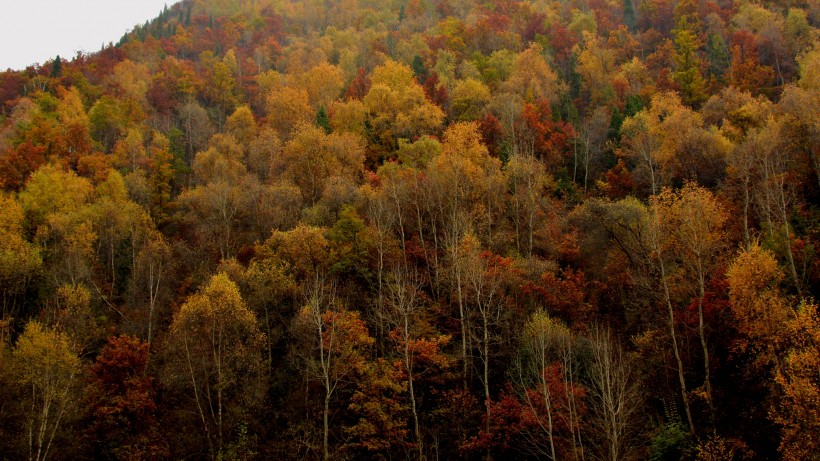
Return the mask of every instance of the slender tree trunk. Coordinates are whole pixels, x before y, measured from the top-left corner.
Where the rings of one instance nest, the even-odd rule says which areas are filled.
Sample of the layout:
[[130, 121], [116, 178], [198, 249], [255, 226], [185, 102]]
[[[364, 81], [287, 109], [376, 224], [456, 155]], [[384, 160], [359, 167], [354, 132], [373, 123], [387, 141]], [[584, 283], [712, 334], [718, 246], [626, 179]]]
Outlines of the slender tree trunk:
[[[652, 251], [657, 261], [663, 293], [663, 299], [666, 306], [669, 317], [668, 319], [669, 333], [676, 362], [681, 395], [683, 401], [685, 413], [690, 432], [694, 437], [695, 433], [695, 428], [690, 408], [688, 394], [685, 379], [684, 368], [680, 354], [675, 326], [675, 315], [668, 283], [663, 255], [658, 233], [661, 232], [660, 220], [657, 210], [653, 211], [655, 224], [655, 228], [650, 232]], [[653, 185], [653, 196], [654, 194], [654, 183]]]
[[36, 392], [36, 387], [32, 381], [31, 387], [32, 397], [30, 413], [32, 415], [29, 419], [28, 429], [29, 449], [29, 460], [32, 461], [33, 460], [34, 446], [34, 429], [35, 419], [33, 415], [35, 414]]
[[223, 455], [223, 443], [224, 439], [223, 428], [223, 416], [222, 393], [222, 386], [219, 386], [217, 390], [218, 417], [218, 458], [221, 459]]
[[324, 399], [323, 416], [323, 457], [324, 461], [328, 461], [330, 459], [329, 452], [329, 407], [331, 395], [329, 389], [330, 384], [326, 382], [327, 389], [326, 394]]
[[783, 86], [784, 84], [784, 80], [779, 62], [779, 57], [777, 52], [774, 53], [774, 54], [777, 72], [778, 73], [778, 77], [780, 81], [780, 85]]
[[381, 356], [384, 352], [384, 347], [381, 340], [385, 338], [384, 297], [384, 256], [385, 252], [384, 247], [384, 232], [381, 228], [376, 231], [379, 233], [377, 248], [378, 257], [377, 274], [377, 308], [376, 317], [378, 329], [378, 334], [380, 339], [378, 349]]
[[394, 193], [394, 202], [396, 206], [396, 216], [397, 216], [400, 233], [401, 242], [400, 243], [402, 250], [406, 249], [405, 248], [405, 232], [402, 213], [400, 203], [398, 197]]
[[415, 393], [413, 376], [412, 357], [409, 348], [410, 335], [409, 328], [409, 321], [407, 313], [404, 314], [404, 345], [405, 365], [408, 376], [408, 387], [411, 403], [411, 407], [414, 423], [414, 433], [416, 440], [417, 448], [419, 457], [419, 461], [423, 461], [423, 441], [421, 435]]
[[468, 371], [467, 342], [467, 334], [465, 313], [462, 290], [462, 284], [460, 271], [460, 267], [456, 267], [457, 294], [460, 320], [460, 324], [462, 339], [462, 359], [463, 363], [462, 368], [462, 377], [465, 391], [468, 387], [467, 383]]
[[533, 182], [533, 178], [531, 174], [527, 174], [527, 188], [529, 204], [527, 213], [528, 217], [527, 226], [528, 235], [527, 248], [527, 256], [531, 256], [533, 248], [534, 232], [535, 227], [534, 222], [538, 207], [538, 200], [539, 192]]
[[747, 251], [751, 249], [751, 244], [749, 226], [749, 208], [750, 204], [749, 187], [749, 180], [748, 175], [744, 180], [744, 186], [743, 191], [744, 195], [743, 208], [743, 230], [744, 244]]
[[268, 371], [271, 376], [273, 371], [272, 364], [272, 350], [273, 346], [271, 340], [272, 329], [271, 326], [269, 309], [267, 307], [265, 310], [265, 322], [267, 337], [266, 335], [268, 366]]
[[490, 406], [489, 375], [489, 328], [487, 314], [488, 316], [486, 309], [489, 309], [489, 303], [485, 308], [482, 314], [483, 322], [483, 379], [486, 413], [486, 429], [487, 433], [490, 433]]
[[109, 292], [109, 299], [113, 299], [114, 292], [116, 280], [115, 281], [116, 275], [115, 265], [114, 250], [114, 240], [112, 235], [109, 241], [109, 249], [111, 257], [110, 256], [111, 268], [111, 286]]
[[155, 265], [149, 262], [149, 307], [148, 330], [147, 338], [148, 354], [146, 359], [145, 372], [146, 374], [150, 360], [150, 359], [153, 336], [153, 319], [159, 292], [160, 282], [161, 284], [162, 264], [161, 262], [156, 265], [156, 275], [155, 273]]
[[576, 137], [573, 143], [573, 183], [577, 182], [578, 157], [578, 152], [577, 145], [578, 141]]
[[521, 254], [521, 242], [522, 240], [520, 227], [521, 215], [522, 215], [520, 203], [517, 197], [517, 194], [513, 194], [513, 203], [512, 203], [514, 210], [515, 215], [514, 224], [515, 231], [516, 237], [516, 250]]
[[[791, 246], [791, 230], [788, 221], [788, 217], [784, 217], [783, 224], [785, 245], [790, 274], [794, 282], [795, 287], [799, 299], [804, 300], [801, 285], [801, 281], [796, 270], [796, 266], [793, 253]], [[785, 203], [784, 205], [783, 204], [785, 210]]]
[[659, 249], [658, 252], [658, 257], [664, 294], [665, 302], [667, 306], [669, 317], [669, 331], [672, 343], [674, 354], [676, 361], [679, 381], [686, 417], [691, 435], [695, 435], [695, 428], [691, 414], [682, 360], [680, 355], [675, 327], [675, 321], [674, 310], [672, 306], [668, 283], [665, 272], [665, 267]]
[[567, 403], [568, 419], [570, 431], [572, 435], [573, 455], [576, 460], [583, 459], [583, 445], [580, 431], [579, 418], [575, 396], [572, 391], [575, 386], [575, 373], [573, 365], [573, 357], [572, 342], [570, 340], [562, 351], [564, 369], [564, 373], [566, 385], [564, 386], [565, 396]]
[[215, 333], [216, 343], [216, 347], [214, 351], [217, 376], [217, 416], [218, 438], [218, 459], [222, 459], [224, 451], [224, 438], [223, 415], [223, 390], [225, 382], [222, 365], [223, 359], [223, 338], [221, 324]]
[[777, 186], [777, 199], [780, 217], [782, 221], [783, 235], [787, 258], [789, 265], [789, 270], [793, 280], [797, 294], [799, 299], [803, 300], [802, 284], [797, 272], [791, 242], [791, 229], [789, 221], [789, 216], [785, 188], [786, 187], [784, 174], [774, 175], [778, 182]]
[[558, 461], [556, 455], [554, 438], [554, 434], [552, 412], [550, 391], [543, 370], [541, 373], [541, 381], [543, 397], [548, 420], [548, 436], [551, 459], [553, 461]]
[[703, 272], [702, 265], [699, 256], [697, 265], [698, 269], [699, 296], [698, 301], [698, 332], [704, 358], [704, 374], [705, 372], [704, 385], [711, 416], [713, 423], [715, 418], [715, 411], [712, 396], [712, 389], [710, 375], [710, 358], [706, 339], [704, 326], [703, 305], [705, 297], [705, 276]]
[[43, 394], [44, 402], [40, 413], [40, 420], [36, 440], [37, 448], [36, 455], [34, 459], [38, 461], [42, 459], [41, 456], [43, 449], [43, 445], [50, 406], [50, 401], [47, 396], [48, 392], [44, 391]]
[[[431, 231], [434, 251], [433, 252], [433, 269], [429, 269], [429, 263], [428, 266], [428, 273], [432, 281], [435, 280], [435, 283], [431, 283], [433, 292], [435, 297], [439, 297], [441, 293], [439, 285], [440, 267], [439, 255], [440, 243], [439, 245], [438, 227], [436, 221], [436, 217], [433, 217], [431, 225], [432, 226]], [[428, 254], [426, 249], [424, 250], [425, 256]]]
[[320, 353], [325, 391], [323, 406], [323, 457], [324, 461], [330, 460], [329, 451], [329, 410], [333, 387], [330, 381], [330, 375], [331, 365], [330, 361], [331, 357], [332, 337], [331, 340], [331, 346], [325, 354], [324, 343], [323, 327], [320, 308], [317, 304], [316, 316], [319, 328], [319, 333]]
[[[58, 428], [63, 415], [65, 411], [65, 403], [67, 400], [67, 395], [70, 389], [70, 385], [61, 390], [62, 396], [61, 400], [63, 403], [60, 407], [54, 423], [52, 426], [51, 432], [45, 446], [42, 459], [43, 461], [47, 458]], [[73, 382], [73, 373], [70, 379]]]
[[186, 356], [196, 403], [200, 418], [208, 442], [210, 455], [213, 457], [213, 445], [210, 434], [204, 411], [201, 404], [201, 400], [199, 394], [199, 390], [196, 379], [196, 375], [191, 360], [191, 354], [188, 345], [187, 337], [184, 342], [185, 345]]

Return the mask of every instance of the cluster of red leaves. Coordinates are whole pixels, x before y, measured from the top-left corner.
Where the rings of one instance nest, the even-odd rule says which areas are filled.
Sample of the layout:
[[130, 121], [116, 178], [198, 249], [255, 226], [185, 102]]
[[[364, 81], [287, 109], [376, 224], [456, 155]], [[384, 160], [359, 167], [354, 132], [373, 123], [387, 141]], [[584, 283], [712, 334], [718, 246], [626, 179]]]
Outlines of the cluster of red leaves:
[[[551, 427], [553, 440], [559, 460], [571, 455], [571, 443], [573, 431], [577, 431], [577, 421], [570, 417], [570, 398], [578, 402], [584, 397], [585, 391], [582, 387], [565, 382], [562, 365], [555, 363], [542, 370], [546, 388], [531, 387], [524, 390], [523, 394], [517, 394], [509, 385], [496, 401], [490, 403], [489, 422], [485, 421], [487, 427], [463, 446], [465, 452], [480, 452], [489, 449], [496, 453], [512, 456], [516, 454], [549, 454], [548, 440], [549, 436], [547, 432]], [[576, 410], [580, 415], [585, 410], [581, 404]]]

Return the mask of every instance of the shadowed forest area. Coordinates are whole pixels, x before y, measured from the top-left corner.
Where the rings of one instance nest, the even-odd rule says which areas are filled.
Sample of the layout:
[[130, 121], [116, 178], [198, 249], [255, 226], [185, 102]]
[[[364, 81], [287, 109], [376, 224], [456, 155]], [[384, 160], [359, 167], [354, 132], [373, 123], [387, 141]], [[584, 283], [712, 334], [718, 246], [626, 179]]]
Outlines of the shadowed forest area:
[[183, 0], [100, 50], [0, 74], [0, 459], [61, 460], [652, 460], [820, 460], [820, 257], [820, 2], [809, 0], [759, 2], [740, 0]]

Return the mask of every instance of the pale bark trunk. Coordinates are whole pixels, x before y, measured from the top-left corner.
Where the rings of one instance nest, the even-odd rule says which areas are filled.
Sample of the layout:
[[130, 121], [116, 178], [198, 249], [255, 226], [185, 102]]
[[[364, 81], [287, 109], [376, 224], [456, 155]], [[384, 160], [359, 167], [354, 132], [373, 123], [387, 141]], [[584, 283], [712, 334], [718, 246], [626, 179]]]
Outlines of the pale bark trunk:
[[698, 310], [698, 332], [703, 353], [704, 359], [704, 373], [705, 371], [704, 385], [711, 416], [714, 422], [715, 412], [712, 396], [712, 391], [710, 375], [710, 358], [705, 334], [703, 310], [703, 304], [705, 297], [705, 277], [700, 260], [698, 260], [698, 279], [699, 287]]
[[660, 253], [658, 256], [662, 282], [664, 292], [665, 302], [667, 306], [669, 317], [669, 330], [676, 362], [680, 387], [686, 416], [691, 435], [695, 435], [695, 428], [690, 409], [687, 389], [685, 381], [683, 365], [679, 350], [675, 328], [675, 318], [666, 277], [664, 264]]
[[407, 315], [404, 315], [404, 345], [405, 365], [408, 375], [408, 388], [410, 396], [414, 425], [414, 433], [416, 440], [417, 448], [419, 457], [419, 461], [423, 461], [423, 441], [421, 437], [418, 412], [415, 394], [413, 375], [412, 358], [409, 349], [409, 342], [410, 338], [409, 327], [409, 320]]
[[541, 374], [542, 385], [542, 389], [546, 411], [547, 411], [548, 425], [548, 436], [551, 460], [557, 461], [555, 448], [552, 412], [551, 401], [549, 390], [543, 370]]
[[[331, 394], [327, 390], [324, 401], [323, 414], [323, 459], [326, 461], [330, 460], [329, 451], [329, 406]], [[329, 386], [329, 382], [325, 385]]]
[[462, 339], [462, 359], [463, 363], [462, 368], [462, 374], [463, 384], [465, 391], [468, 387], [467, 382], [468, 372], [467, 341], [466, 320], [463, 300], [460, 268], [456, 267], [457, 292], [458, 302], [460, 323]]

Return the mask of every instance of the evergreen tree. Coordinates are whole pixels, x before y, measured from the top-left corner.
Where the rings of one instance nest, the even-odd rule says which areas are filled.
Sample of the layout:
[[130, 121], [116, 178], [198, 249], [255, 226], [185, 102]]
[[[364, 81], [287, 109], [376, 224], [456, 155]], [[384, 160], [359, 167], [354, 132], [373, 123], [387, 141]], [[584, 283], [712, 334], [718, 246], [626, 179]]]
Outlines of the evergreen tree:
[[706, 46], [706, 52], [709, 63], [708, 68], [708, 76], [716, 79], [723, 82], [724, 72], [730, 67], [730, 53], [723, 38], [717, 34], [710, 34]]
[[419, 55], [415, 55], [411, 65], [414, 75], [419, 83], [423, 83], [426, 79], [427, 75], [427, 71], [425, 67], [424, 63], [422, 59]]
[[678, 84], [680, 93], [685, 103], [691, 106], [697, 106], [707, 98], [705, 90], [706, 85], [700, 70], [700, 60], [698, 56], [698, 52], [701, 46], [699, 35], [702, 25], [697, 12], [697, 6], [693, 0], [682, 0], [674, 9], [676, 21], [676, 25], [673, 30], [674, 42], [676, 50], [675, 60], [677, 67], [673, 74], [673, 80]]
[[62, 61], [59, 55], [57, 55], [53, 62], [50, 75], [52, 77], [59, 77], [61, 73], [62, 69]]
[[633, 5], [632, 0], [623, 0], [623, 24], [627, 26], [629, 30], [634, 32], [636, 30], [637, 20], [635, 10]]
[[330, 119], [324, 106], [322, 106], [317, 110], [316, 120], [316, 124], [320, 127], [324, 129], [326, 133], [330, 134], [332, 129], [331, 130]]

